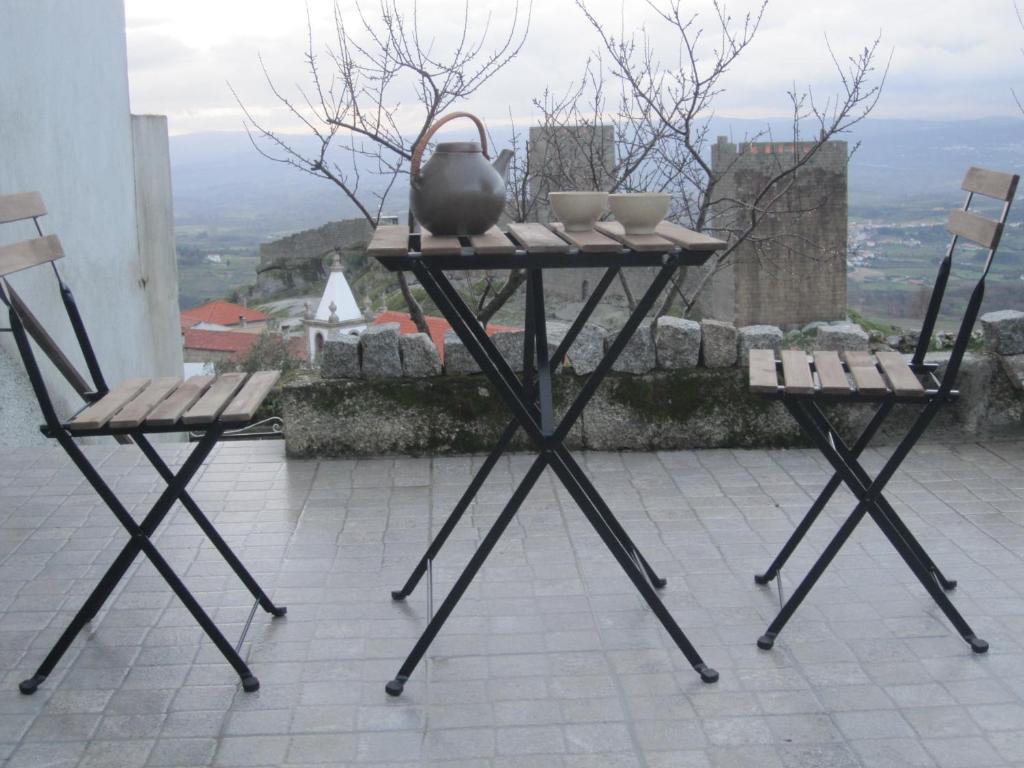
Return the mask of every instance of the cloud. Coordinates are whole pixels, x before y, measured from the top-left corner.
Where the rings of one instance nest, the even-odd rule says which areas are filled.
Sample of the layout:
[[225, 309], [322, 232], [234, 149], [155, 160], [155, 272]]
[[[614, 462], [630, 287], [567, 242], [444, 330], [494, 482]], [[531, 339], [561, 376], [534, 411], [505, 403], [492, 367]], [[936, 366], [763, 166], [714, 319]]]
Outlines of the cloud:
[[[828, 46], [842, 63], [881, 34], [883, 54], [894, 53], [886, 87], [876, 113], [880, 116], [952, 118], [1015, 113], [1010, 87], [1024, 85], [1023, 33], [1008, 0], [904, 0], [896, 5], [885, 0], [836, 0], [812, 5], [803, 0], [772, 0], [755, 39], [722, 81], [726, 89], [715, 104], [718, 115], [771, 116], [787, 113], [786, 92], [795, 86], [824, 98], [841, 87]], [[230, 81], [248, 106], [277, 129], [299, 130], [265, 86], [257, 57], [261, 53], [276, 82], [294, 98], [297, 86], [310, 84], [303, 56], [306, 46], [305, 12], [301, 4], [229, 0], [181, 0], [172, 4], [157, 0], [126, 0], [133, 110], [169, 114], [173, 133], [240, 128], [242, 116], [224, 81]], [[509, 113], [528, 118], [533, 112], [530, 102], [548, 86], [560, 92], [582, 75], [584, 63], [601, 42], [572, 0], [536, 0], [529, 37], [520, 57], [480, 90], [464, 107], [492, 121], [507, 121]], [[617, 0], [592, 0], [588, 5], [610, 35], [630, 34], [645, 26], [660, 61], [667, 67], [678, 62], [678, 40], [673, 31], [639, 3], [622, 6]], [[419, 17], [423, 43], [439, 52], [455, 44], [465, 6], [464, 0], [433, 0], [420, 4]], [[509, 22], [510, 6], [507, 0], [479, 0], [470, 5], [470, 34], [490, 23], [489, 40], [496, 41]], [[309, 7], [319, 48], [334, 41], [329, 0], [311, 0]], [[702, 0], [685, 6], [695, 10], [706, 32], [700, 43], [706, 53], [718, 43], [711, 4]], [[758, 5], [749, 0], [728, 6], [735, 20]], [[339, 7], [350, 21], [355, 13], [351, 0], [342, 0]]]

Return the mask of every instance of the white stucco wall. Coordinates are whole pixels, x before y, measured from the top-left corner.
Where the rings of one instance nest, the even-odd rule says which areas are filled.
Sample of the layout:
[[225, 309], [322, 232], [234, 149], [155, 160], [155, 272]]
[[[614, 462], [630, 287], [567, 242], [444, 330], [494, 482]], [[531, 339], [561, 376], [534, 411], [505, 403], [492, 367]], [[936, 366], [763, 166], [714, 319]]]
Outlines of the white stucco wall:
[[[177, 318], [177, 285], [173, 249], [166, 126], [161, 119], [143, 118], [134, 122], [130, 114], [123, 0], [3, 0], [0, 50], [0, 194], [38, 190], [51, 213], [43, 219], [44, 232], [59, 234], [68, 257], [57, 264], [77, 299], [109, 384], [128, 376], [181, 375], [181, 351]], [[43, 268], [13, 275], [11, 282], [73, 360], [81, 363], [51, 272]], [[0, 399], [0, 445], [38, 442], [39, 413], [35, 404], [12, 397]], [[11, 340], [0, 337], [9, 354], [0, 355], [0, 380], [21, 389], [24, 375]], [[80, 401], [48, 364], [44, 368], [62, 414], [79, 408]], [[0, 243], [34, 236], [31, 223], [0, 226]], [[136, 169], [145, 173], [136, 185]]]

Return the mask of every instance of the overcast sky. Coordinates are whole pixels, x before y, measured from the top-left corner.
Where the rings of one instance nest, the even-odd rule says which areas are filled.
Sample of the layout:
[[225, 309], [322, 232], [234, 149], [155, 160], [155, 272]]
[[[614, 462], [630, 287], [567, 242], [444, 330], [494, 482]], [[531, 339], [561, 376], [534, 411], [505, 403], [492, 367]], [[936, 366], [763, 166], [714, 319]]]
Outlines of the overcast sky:
[[[727, 91], [715, 102], [718, 116], [761, 117], [785, 115], [788, 89], [810, 87], [819, 98], [836, 91], [838, 85], [825, 38], [840, 57], [853, 55], [880, 34], [885, 58], [892, 51], [891, 69], [876, 115], [881, 117], [949, 119], [1018, 114], [1010, 88], [1024, 93], [1024, 32], [1019, 25], [1012, 0], [772, 0], [755, 39], [723, 81]], [[226, 84], [229, 80], [246, 104], [267, 123], [281, 130], [301, 131], [277, 106], [261, 76], [258, 54], [282, 88], [292, 95], [296, 85], [309, 83], [302, 57], [306, 46], [306, 10], [301, 0], [125, 0], [132, 111], [169, 115], [171, 134], [242, 129], [242, 115]], [[509, 113], [527, 123], [533, 113], [530, 100], [549, 86], [557, 92], [579, 77], [582, 63], [599, 41], [571, 0], [536, 0], [528, 39], [520, 56], [463, 107], [495, 123], [508, 120]], [[637, 1], [591, 0], [588, 5], [610, 30], [631, 32], [646, 23], [660, 57], [667, 62], [677, 56], [677, 40], [652, 20]], [[435, 38], [440, 49], [452, 40], [462, 16], [463, 0], [420, 0], [420, 34]], [[491, 13], [491, 41], [508, 25], [510, 0], [472, 0], [471, 35]], [[330, 0], [308, 0], [317, 50], [331, 42], [334, 28]], [[709, 2], [702, 1], [683, 4], [713, 26]], [[727, 6], [731, 16], [740, 17], [757, 6], [753, 1], [737, 0]], [[344, 14], [355, 8], [350, 0], [339, 0]], [[369, 16], [378, 5], [369, 1], [363, 5]]]

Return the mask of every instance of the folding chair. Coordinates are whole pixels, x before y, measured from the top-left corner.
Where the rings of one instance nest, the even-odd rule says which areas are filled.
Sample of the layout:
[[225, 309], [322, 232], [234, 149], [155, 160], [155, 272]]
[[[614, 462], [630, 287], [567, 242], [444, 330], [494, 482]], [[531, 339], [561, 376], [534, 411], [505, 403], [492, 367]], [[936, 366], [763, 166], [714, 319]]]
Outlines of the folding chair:
[[[841, 483], [845, 483], [857, 498], [857, 505], [758, 642], [759, 648], [770, 649], [779, 633], [866, 514], [872, 518], [972, 650], [984, 654], [989, 645], [977, 636], [943, 592], [956, 587], [956, 582], [945, 577], [884, 496], [885, 487], [941, 407], [960, 396], [954, 384], [983, 299], [986, 278], [994, 258], [1020, 177], [973, 167], [968, 170], [961, 187], [968, 193], [962, 209], [950, 212], [947, 227], [953, 236], [939, 270], [917, 345], [909, 362], [898, 352], [846, 352], [844, 363], [835, 351], [814, 351], [810, 358], [804, 351], [788, 350], [777, 360], [772, 350], [751, 351], [749, 365], [751, 391], [781, 401], [836, 471], [767, 570], [754, 578], [759, 585], [774, 579]], [[960, 239], [970, 240], [989, 252], [970, 298], [941, 382], [936, 375], [937, 364], [924, 361], [949, 278], [954, 252]], [[874, 479], [857, 460], [897, 403], [921, 407], [918, 416]], [[848, 446], [821, 409], [822, 402], [872, 402], [878, 407], [853, 446]], [[976, 194], [1002, 202], [998, 221], [969, 211]]]
[[[139, 553], [144, 553], [238, 674], [245, 692], [256, 691], [260, 684], [238, 653], [258, 606], [277, 618], [287, 611], [271, 601], [190, 496], [186, 488], [225, 430], [246, 426], [279, 377], [279, 372], [236, 373], [188, 378], [129, 379], [110, 389], [106, 384], [73, 295], [60, 276], [55, 262], [65, 255], [56, 235], [43, 235], [38, 219], [47, 213], [41, 197], [37, 192], [0, 196], [0, 224], [32, 219], [39, 237], [0, 247], [0, 299], [9, 309], [10, 329], [32, 385], [44, 418], [43, 435], [56, 439], [131, 537], [35, 673], [18, 686], [23, 694], [32, 694], [48, 676], [85, 625], [94, 618]], [[236, 646], [230, 644], [157, 549], [151, 538], [176, 501], [181, 503], [256, 600]], [[142, 521], [138, 523], [74, 441], [76, 437], [112, 436], [122, 443], [135, 442], [167, 485]], [[52, 267], [65, 309], [93, 383], [89, 384], [46, 331], [8, 281], [12, 273], [49, 263]], [[85, 401], [85, 407], [63, 422], [57, 415], [30, 341], [30, 337]], [[175, 474], [146, 438], [147, 433], [202, 433], [194, 449]]]

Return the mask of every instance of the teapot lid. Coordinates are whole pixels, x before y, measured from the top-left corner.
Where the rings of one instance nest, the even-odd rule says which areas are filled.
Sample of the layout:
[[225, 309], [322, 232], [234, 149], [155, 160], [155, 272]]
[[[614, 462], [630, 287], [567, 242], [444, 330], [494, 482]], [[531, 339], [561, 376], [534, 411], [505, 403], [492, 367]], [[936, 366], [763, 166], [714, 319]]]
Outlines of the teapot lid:
[[478, 154], [482, 153], [481, 146], [478, 142], [466, 141], [461, 142], [452, 142], [438, 143], [434, 148], [434, 153], [473, 153]]

